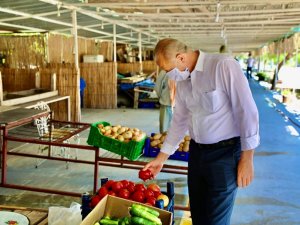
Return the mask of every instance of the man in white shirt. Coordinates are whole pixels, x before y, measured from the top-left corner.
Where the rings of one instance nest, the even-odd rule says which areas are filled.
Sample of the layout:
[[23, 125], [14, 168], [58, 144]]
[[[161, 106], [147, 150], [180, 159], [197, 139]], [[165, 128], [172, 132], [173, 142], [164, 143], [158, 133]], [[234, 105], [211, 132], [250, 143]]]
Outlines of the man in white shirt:
[[188, 131], [192, 139], [190, 145], [190, 153], [188, 167], [188, 182], [191, 216], [194, 225], [229, 225], [237, 187], [245, 187], [250, 184], [254, 176], [253, 159], [254, 150], [259, 144], [259, 131], [258, 112], [246, 79], [238, 63], [230, 56], [219, 54], [208, 54], [198, 50], [194, 51], [180, 41], [169, 38], [158, 42], [154, 51], [156, 62], [160, 68], [164, 69], [170, 78], [176, 80], [177, 87], [175, 100], [176, 105], [168, 135], [158, 156], [143, 168], [150, 169], [154, 176], [159, 173], [168, 157], [175, 152], [184, 135]]

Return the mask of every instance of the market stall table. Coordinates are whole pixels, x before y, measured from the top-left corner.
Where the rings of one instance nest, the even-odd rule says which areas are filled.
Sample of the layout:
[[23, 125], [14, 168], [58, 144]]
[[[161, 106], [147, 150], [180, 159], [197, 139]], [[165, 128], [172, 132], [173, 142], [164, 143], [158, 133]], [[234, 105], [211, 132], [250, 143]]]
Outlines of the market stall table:
[[[36, 137], [29, 137], [17, 136], [9, 134], [8, 129], [19, 125], [25, 124], [25, 122], [29, 122], [33, 119], [50, 112], [43, 112], [34, 110], [29, 112], [33, 113], [25, 117], [23, 116], [21, 121], [14, 119], [9, 122], [6, 122], [6, 126], [0, 126], [4, 130], [3, 135], [4, 141], [2, 154], [3, 158], [2, 165], [5, 168], [2, 171], [1, 187], [10, 188], [56, 194], [68, 196], [81, 197], [82, 192], [69, 192], [62, 190], [56, 190], [22, 185], [10, 184], [6, 183], [7, 170], [6, 165], [7, 155], [11, 155], [52, 160], [70, 162], [94, 165], [94, 169], [93, 173], [94, 177], [93, 186], [93, 192], [95, 193], [98, 187], [98, 183], [99, 165], [106, 166], [140, 170], [148, 162], [139, 160], [135, 161], [128, 160], [120, 156], [116, 157], [101, 155], [100, 154], [101, 149], [96, 147], [77, 143], [76, 144], [64, 143], [64, 141], [72, 136], [90, 128], [91, 124], [85, 123], [50, 120], [50, 127], [55, 126], [68, 126], [77, 128], [74, 132], [54, 140], [40, 140]], [[64, 147], [68, 148], [94, 152], [94, 156], [92, 160], [73, 159], [57, 157], [50, 154], [46, 155], [40, 155], [21, 152], [15, 152], [7, 151], [7, 141], [11, 141], [23, 143], [40, 144], [40, 145]], [[180, 174], [187, 175], [187, 166], [182, 166], [165, 164], [161, 172]], [[187, 207], [175, 206], [175, 209], [181, 209], [186, 210]]]

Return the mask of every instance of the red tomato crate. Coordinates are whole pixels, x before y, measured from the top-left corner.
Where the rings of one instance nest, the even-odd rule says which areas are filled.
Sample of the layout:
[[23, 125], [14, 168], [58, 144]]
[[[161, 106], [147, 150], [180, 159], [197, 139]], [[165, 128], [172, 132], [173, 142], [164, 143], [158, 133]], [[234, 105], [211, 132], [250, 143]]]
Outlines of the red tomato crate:
[[[163, 192], [163, 191], [160, 193], [167, 195], [169, 199], [169, 203], [167, 207], [163, 207], [164, 202], [162, 201], [164, 200], [157, 200], [156, 203], [155, 207], [168, 211], [172, 213], [172, 224], [174, 224], [174, 200], [175, 196], [174, 187], [174, 183], [172, 182], [167, 182], [167, 192]], [[92, 210], [89, 205], [92, 196], [88, 196], [86, 193], [82, 195], [82, 221]], [[102, 178], [101, 181], [101, 186], [103, 186], [108, 180], [108, 178]]]

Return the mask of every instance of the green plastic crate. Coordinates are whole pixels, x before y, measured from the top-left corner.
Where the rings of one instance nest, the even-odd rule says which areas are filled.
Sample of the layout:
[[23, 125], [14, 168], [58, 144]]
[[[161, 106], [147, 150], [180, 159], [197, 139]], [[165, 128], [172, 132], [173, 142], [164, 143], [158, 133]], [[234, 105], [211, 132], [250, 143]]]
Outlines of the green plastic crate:
[[106, 150], [110, 151], [123, 156], [129, 159], [130, 160], [136, 160], [143, 154], [143, 150], [145, 142], [146, 136], [142, 140], [138, 142], [132, 140], [127, 143], [121, 142], [115, 139], [107, 137], [101, 134], [101, 133], [98, 128], [98, 124], [102, 124], [106, 126], [110, 125], [110, 123], [104, 121], [100, 121], [92, 124], [90, 130], [87, 142], [89, 145], [105, 149]]

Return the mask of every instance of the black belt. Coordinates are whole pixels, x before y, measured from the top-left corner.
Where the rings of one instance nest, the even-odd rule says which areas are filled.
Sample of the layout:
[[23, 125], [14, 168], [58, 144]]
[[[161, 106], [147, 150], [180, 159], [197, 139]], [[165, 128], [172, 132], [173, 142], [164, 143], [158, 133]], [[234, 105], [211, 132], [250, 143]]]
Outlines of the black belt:
[[201, 149], [213, 149], [223, 147], [229, 146], [237, 144], [240, 140], [240, 137], [235, 137], [225, 140], [223, 140], [219, 142], [211, 144], [205, 144], [197, 143], [192, 139], [193, 142]]

